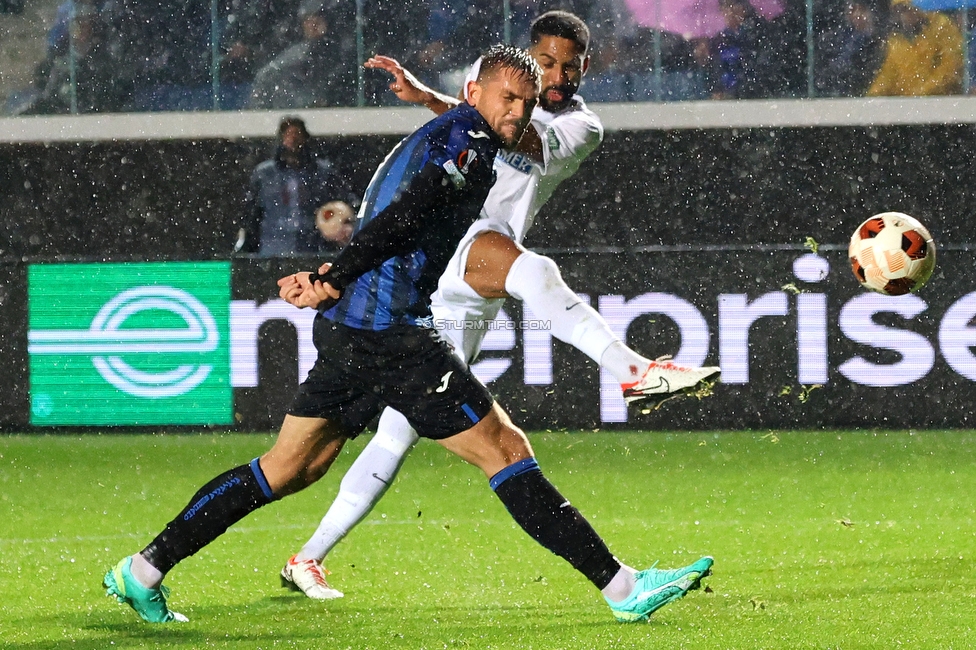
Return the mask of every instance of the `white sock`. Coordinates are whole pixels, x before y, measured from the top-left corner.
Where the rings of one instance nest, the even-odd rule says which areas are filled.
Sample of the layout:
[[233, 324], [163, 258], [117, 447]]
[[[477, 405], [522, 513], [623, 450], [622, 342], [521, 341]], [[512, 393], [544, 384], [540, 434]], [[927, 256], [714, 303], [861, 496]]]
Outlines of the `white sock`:
[[635, 382], [644, 374], [650, 364], [650, 360], [638, 354], [618, 340], [610, 345], [605, 351], [600, 361], [600, 365], [612, 373], [619, 383], [624, 384]]
[[606, 587], [602, 590], [602, 594], [608, 599], [613, 602], [620, 602], [625, 600], [633, 591], [636, 586], [634, 575], [636, 570], [621, 564], [621, 568]]
[[557, 265], [549, 258], [527, 251], [518, 257], [513, 264], [506, 279], [505, 290], [512, 296], [522, 301], [541, 320], [550, 322], [552, 335], [561, 340], [574, 346], [611, 373], [621, 383], [633, 382], [642, 375], [650, 361], [626, 347], [612, 331], [603, 317], [595, 310], [580, 299], [566, 284], [562, 278]]
[[314, 559], [321, 562], [330, 551], [367, 515], [389, 487], [408, 453], [419, 438], [403, 415], [387, 407], [381, 415], [376, 434], [363, 450], [341, 480], [339, 493], [316, 530], [297, 555], [296, 560]]
[[161, 572], [147, 561], [141, 554], [138, 553], [132, 556], [132, 561], [130, 567], [130, 571], [133, 577], [137, 580], [144, 586], [148, 588], [158, 588], [162, 581], [164, 576]]

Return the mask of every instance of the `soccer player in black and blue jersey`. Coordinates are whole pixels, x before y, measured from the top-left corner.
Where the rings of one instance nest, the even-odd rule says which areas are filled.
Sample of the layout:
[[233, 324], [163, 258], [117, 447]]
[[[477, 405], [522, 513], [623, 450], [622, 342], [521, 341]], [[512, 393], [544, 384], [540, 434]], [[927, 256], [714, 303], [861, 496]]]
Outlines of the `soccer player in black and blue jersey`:
[[420, 435], [432, 439], [479, 468], [518, 524], [542, 545], [567, 560], [605, 594], [619, 620], [639, 620], [698, 585], [711, 566], [711, 557], [679, 570], [634, 572], [619, 563], [587, 521], [544, 477], [525, 436], [431, 326], [430, 295], [465, 230], [477, 217], [495, 177], [491, 165], [500, 146], [514, 147], [527, 126], [540, 89], [541, 72], [530, 54], [518, 48], [497, 45], [484, 55], [479, 76], [468, 85], [468, 101], [438, 117], [402, 141], [384, 161], [368, 187], [354, 238], [332, 265], [280, 279], [280, 297], [297, 306], [318, 308], [312, 338], [320, 355], [286, 415], [275, 445], [264, 455], [215, 477], [195, 494], [186, 506], [142, 552], [121, 560], [103, 579], [108, 592], [152, 623], [187, 619], [168, 608], [161, 580], [177, 563], [198, 551], [252, 511], [311, 485], [326, 473], [347, 439], [357, 436], [386, 405], [401, 411]]

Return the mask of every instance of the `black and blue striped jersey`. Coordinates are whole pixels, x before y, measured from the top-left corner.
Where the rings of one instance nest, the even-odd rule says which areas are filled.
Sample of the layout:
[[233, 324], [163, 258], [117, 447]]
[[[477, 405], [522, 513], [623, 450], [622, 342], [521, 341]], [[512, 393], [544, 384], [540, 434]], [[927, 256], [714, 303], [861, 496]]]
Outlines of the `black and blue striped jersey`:
[[477, 110], [465, 102], [429, 122], [399, 143], [376, 171], [366, 191], [352, 241], [341, 253], [323, 279], [343, 292], [338, 302], [323, 312], [324, 316], [336, 322], [359, 329], [382, 330], [394, 325], [423, 325], [430, 320], [430, 297], [456, 246], [472, 222], [477, 219], [494, 180], [493, 161], [502, 142]]

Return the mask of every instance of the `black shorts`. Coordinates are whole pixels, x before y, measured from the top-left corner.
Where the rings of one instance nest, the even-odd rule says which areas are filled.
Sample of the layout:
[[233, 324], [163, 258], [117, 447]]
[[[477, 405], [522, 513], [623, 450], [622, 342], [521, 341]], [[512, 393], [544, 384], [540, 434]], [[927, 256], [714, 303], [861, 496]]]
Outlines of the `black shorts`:
[[362, 330], [338, 324], [318, 314], [313, 323], [313, 340], [318, 352], [318, 357], [306, 380], [302, 383], [288, 413], [294, 416], [324, 418], [340, 425], [343, 435], [354, 438], [387, 405], [403, 414], [422, 438], [443, 439], [469, 429], [488, 414], [494, 401], [487, 389], [468, 369], [434, 330], [410, 326], [396, 326], [382, 331]]

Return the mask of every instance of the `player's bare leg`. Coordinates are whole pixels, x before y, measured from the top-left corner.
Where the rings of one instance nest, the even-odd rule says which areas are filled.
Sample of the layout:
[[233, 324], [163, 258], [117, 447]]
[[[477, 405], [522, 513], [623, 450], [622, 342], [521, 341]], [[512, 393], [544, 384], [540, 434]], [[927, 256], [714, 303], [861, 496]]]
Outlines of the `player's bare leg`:
[[274, 446], [260, 458], [260, 465], [270, 488], [277, 499], [299, 491], [319, 480], [326, 473], [341, 450], [346, 440], [328, 420], [286, 415]]
[[509, 294], [506, 289], [506, 281], [513, 265], [520, 256], [527, 252], [526, 249], [507, 236], [493, 231], [487, 231], [478, 235], [471, 245], [468, 253], [464, 276], [464, 281], [482, 297], [488, 299], [507, 298]]
[[505, 411], [496, 403], [490, 413], [471, 429], [438, 441], [443, 447], [482, 470], [489, 479], [513, 463], [534, 458], [534, 453], [528, 440], [522, 431], [514, 425]]
[[580, 299], [565, 283], [556, 264], [550, 259], [528, 251], [510, 238], [498, 232], [486, 231], [474, 240], [468, 252], [464, 281], [481, 296], [490, 300], [512, 296], [522, 301], [536, 317], [551, 324], [553, 336], [576, 347], [612, 374], [620, 383], [626, 400], [630, 402], [650, 398], [659, 400], [690, 389], [719, 374], [719, 367], [693, 368], [666, 361], [653, 361], [638, 354], [624, 344], [613, 332], [600, 314]]

